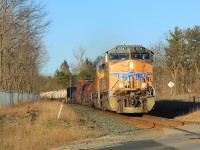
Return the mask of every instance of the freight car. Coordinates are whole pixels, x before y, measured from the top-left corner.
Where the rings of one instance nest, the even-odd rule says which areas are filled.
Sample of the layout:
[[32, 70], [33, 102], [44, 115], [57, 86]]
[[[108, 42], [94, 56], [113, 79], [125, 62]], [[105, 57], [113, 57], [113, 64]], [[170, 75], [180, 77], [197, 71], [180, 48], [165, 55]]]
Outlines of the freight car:
[[105, 53], [103, 60], [97, 67], [96, 73], [96, 77], [94, 81], [87, 81], [85, 80], [78, 83], [77, 88], [77, 96], [76, 101], [81, 104], [89, 105], [93, 105], [98, 108], [106, 110], [114, 111], [118, 113], [146, 113], [152, 109], [155, 103], [155, 90], [153, 84], [153, 57], [154, 53], [150, 50], [140, 45], [118, 45]]
[[77, 89], [76, 91], [77, 93], [76, 102], [83, 105], [92, 106], [93, 102], [92, 99], [91, 95], [92, 97], [93, 86], [94, 82], [91, 80], [81, 80], [83, 81], [79, 81], [77, 85]]
[[67, 90], [59, 90], [57, 91], [53, 91], [41, 92], [40, 95], [41, 98], [47, 98], [52, 100], [56, 99], [54, 100], [61, 100], [66, 99], [67, 95]]

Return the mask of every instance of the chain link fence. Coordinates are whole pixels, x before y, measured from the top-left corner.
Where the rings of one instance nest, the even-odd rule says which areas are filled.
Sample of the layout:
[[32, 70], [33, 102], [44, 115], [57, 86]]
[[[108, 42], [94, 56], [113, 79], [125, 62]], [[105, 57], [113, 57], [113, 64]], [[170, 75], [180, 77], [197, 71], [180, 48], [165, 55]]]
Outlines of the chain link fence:
[[38, 95], [34, 95], [29, 93], [20, 93], [10, 92], [4, 91], [0, 91], [0, 108], [3, 107], [9, 107], [17, 103], [26, 102], [34, 100], [38, 100], [39, 98], [39, 96]]

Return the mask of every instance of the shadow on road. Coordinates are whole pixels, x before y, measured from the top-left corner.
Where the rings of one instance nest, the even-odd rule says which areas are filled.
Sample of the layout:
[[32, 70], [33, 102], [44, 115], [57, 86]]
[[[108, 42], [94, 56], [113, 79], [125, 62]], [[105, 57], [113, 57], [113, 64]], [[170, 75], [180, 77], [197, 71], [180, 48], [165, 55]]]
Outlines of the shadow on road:
[[149, 112], [148, 114], [157, 116], [162, 117], [168, 118], [172, 119], [176, 117], [184, 114], [188, 114], [188, 113], [193, 111], [199, 108], [200, 108], [200, 102], [197, 103], [191, 102], [180, 100], [157, 100], [155, 104], [154, 109]]

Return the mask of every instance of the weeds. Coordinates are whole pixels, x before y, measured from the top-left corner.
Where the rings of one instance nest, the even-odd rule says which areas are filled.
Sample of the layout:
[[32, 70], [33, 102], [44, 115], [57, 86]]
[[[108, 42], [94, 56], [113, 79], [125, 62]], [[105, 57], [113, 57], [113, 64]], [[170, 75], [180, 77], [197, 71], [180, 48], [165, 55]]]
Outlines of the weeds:
[[88, 123], [87, 119], [82, 116], [80, 116], [76, 113], [66, 104], [64, 106], [59, 120], [57, 119], [57, 115], [60, 107], [60, 103], [56, 101], [36, 101], [38, 102], [33, 102], [25, 104], [18, 105], [11, 108], [1, 109], [0, 110], [0, 149], [11, 150], [28, 150], [26, 149], [32, 150], [36, 150], [34, 149], [41, 150], [65, 145], [74, 141], [84, 139], [93, 136], [91, 132], [87, 129], [88, 127]]
[[200, 107], [198, 104], [197, 106], [190, 110], [188, 114], [184, 115], [179, 115], [181, 116], [174, 118], [176, 119], [185, 121], [200, 122], [200, 117], [199, 119], [200, 113]]

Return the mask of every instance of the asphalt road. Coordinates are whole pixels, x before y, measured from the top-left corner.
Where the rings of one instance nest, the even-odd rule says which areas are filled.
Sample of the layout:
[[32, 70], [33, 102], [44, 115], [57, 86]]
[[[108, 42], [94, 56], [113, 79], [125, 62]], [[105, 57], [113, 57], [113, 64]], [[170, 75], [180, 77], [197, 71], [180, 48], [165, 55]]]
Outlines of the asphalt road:
[[141, 141], [135, 141], [123, 143], [109, 147], [102, 148], [100, 149], [95, 149], [98, 150], [176, 150], [175, 148], [167, 146], [164, 145], [156, 142], [157, 141], [149, 140], [143, 140]]
[[98, 148], [95, 150], [199, 150], [200, 148], [200, 125], [184, 125], [184, 126], [177, 128], [179, 129], [167, 128], [163, 129], [164, 135], [162, 138], [149, 140], [132, 141], [128, 142], [120, 143], [116, 145], [112, 145], [105, 147]]

